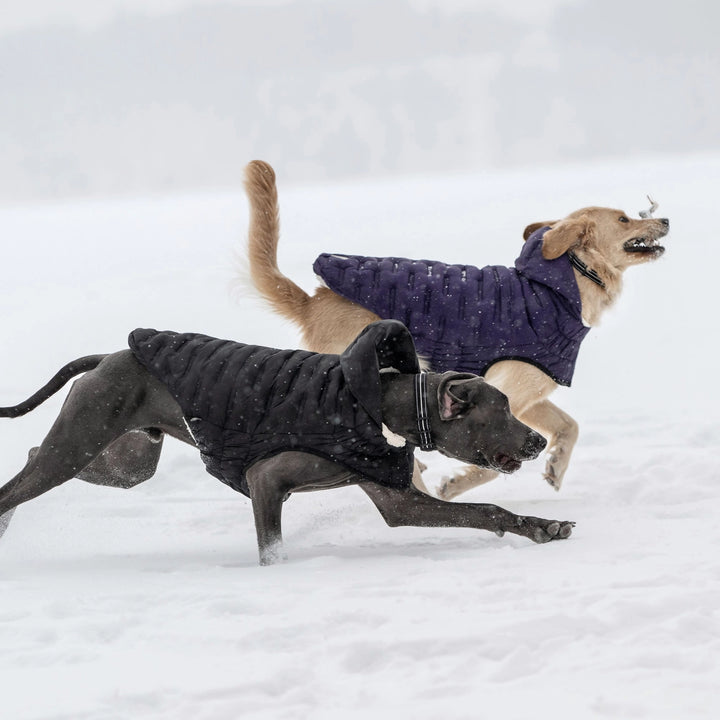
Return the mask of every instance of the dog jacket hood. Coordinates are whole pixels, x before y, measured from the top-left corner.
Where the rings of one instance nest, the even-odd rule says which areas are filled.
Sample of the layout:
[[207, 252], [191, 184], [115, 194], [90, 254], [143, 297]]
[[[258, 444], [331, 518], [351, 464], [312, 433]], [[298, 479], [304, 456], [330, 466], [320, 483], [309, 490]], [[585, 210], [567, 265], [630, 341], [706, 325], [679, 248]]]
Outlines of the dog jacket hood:
[[542, 237], [549, 228], [545, 227], [530, 235], [513, 267], [493, 266], [450, 265], [434, 261], [321, 254], [314, 263], [314, 270], [331, 290], [385, 318], [400, 320], [411, 332], [419, 354], [427, 358], [433, 370], [440, 372], [451, 370], [483, 374], [497, 361], [508, 359], [520, 360], [536, 365], [561, 385], [570, 386], [580, 345], [589, 329], [582, 323], [580, 295], [573, 269], [567, 256], [547, 261], [542, 255]]
[[245, 474], [255, 461], [289, 450], [307, 451], [328, 459], [381, 484], [394, 487], [408, 487], [412, 477], [413, 446], [391, 447], [382, 433], [380, 369], [392, 367], [402, 373], [418, 373], [419, 366], [412, 338], [405, 327], [394, 321], [379, 321], [368, 326], [342, 355], [317, 354], [299, 350], [281, 350], [218, 339], [199, 334], [137, 329], [129, 335], [129, 345], [136, 359], [166, 386], [180, 406], [209, 473], [249, 497]]

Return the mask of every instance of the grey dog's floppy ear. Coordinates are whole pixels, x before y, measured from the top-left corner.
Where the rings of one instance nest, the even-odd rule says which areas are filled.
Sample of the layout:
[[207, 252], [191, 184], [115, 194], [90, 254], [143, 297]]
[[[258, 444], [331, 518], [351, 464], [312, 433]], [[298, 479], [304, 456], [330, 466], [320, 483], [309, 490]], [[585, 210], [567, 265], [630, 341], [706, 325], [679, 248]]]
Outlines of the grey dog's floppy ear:
[[446, 372], [442, 377], [437, 392], [439, 413], [442, 420], [447, 421], [462, 418], [473, 406], [473, 391], [477, 385], [476, 381], [485, 382], [479, 376], [468, 373]]
[[542, 255], [546, 259], [551, 260], [559, 257], [572, 248], [586, 243], [595, 233], [595, 222], [583, 215], [575, 218], [567, 218], [556, 223], [543, 237]]
[[383, 422], [380, 404], [380, 384], [379, 373], [382, 368], [393, 368], [403, 374], [414, 374], [421, 371], [413, 339], [406, 327], [401, 322], [394, 320], [382, 320], [369, 324], [342, 354], [339, 358], [343, 373], [353, 395], [361, 401], [366, 411], [379, 425]]
[[526, 227], [523, 233], [523, 238], [526, 242], [532, 234], [541, 228], [555, 225], [559, 221], [556, 220], [552, 221], [538, 222], [530, 224]]

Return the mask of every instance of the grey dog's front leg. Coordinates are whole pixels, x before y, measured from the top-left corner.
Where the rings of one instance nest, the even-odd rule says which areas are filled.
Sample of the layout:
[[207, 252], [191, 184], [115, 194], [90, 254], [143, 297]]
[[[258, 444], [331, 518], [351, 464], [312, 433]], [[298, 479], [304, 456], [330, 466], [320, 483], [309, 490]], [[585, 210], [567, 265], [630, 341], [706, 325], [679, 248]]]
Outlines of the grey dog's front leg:
[[259, 561], [261, 565], [269, 565], [285, 559], [282, 549], [282, 541], [281, 518], [283, 501], [288, 491], [287, 483], [285, 479], [285, 470], [275, 457], [255, 464], [247, 473], [246, 478], [250, 493], [258, 543]]
[[500, 535], [508, 532], [524, 536], [536, 542], [541, 543], [569, 537], [574, 523], [566, 521], [558, 521], [518, 515], [492, 504], [450, 503], [425, 495], [411, 486], [405, 489], [389, 488], [366, 482], [360, 485], [374, 503], [389, 526], [454, 527], [467, 527], [492, 531]]
[[286, 559], [282, 546], [281, 516], [284, 502], [290, 493], [312, 491], [355, 484], [362, 479], [352, 474], [333, 461], [300, 451], [288, 451], [255, 463], [247, 472], [246, 478], [252, 502], [257, 535], [260, 565], [268, 565]]

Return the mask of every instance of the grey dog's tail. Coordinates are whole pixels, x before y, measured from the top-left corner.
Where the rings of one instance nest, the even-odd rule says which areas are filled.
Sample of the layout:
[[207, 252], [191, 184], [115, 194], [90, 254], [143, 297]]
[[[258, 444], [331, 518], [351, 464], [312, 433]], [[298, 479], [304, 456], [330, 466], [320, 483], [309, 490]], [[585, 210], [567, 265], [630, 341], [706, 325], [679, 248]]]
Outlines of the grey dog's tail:
[[0, 407], [0, 417], [6, 417], [13, 418], [21, 416], [31, 411], [58, 391], [73, 377], [93, 369], [108, 355], [106, 353], [81, 357], [68, 363], [57, 372], [49, 382], [25, 401], [10, 407]]

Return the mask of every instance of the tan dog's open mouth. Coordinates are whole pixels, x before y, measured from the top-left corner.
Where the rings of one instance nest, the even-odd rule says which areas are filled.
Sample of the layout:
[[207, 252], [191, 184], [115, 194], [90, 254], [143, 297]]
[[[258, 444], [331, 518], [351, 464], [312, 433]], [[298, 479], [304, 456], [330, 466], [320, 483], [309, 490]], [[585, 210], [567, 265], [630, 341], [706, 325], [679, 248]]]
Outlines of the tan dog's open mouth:
[[626, 252], [633, 253], [638, 253], [660, 255], [665, 252], [665, 247], [659, 244], [658, 239], [659, 238], [637, 237], [629, 240], [623, 244], [623, 248]]

